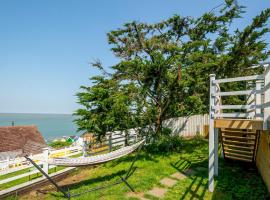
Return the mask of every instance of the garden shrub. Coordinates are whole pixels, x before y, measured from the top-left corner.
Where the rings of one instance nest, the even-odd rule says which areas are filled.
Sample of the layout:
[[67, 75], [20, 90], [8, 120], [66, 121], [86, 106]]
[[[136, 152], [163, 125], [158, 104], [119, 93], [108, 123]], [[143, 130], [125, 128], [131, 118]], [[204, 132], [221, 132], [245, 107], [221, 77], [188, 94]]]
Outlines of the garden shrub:
[[70, 146], [72, 143], [67, 141], [56, 141], [52, 142], [48, 145], [51, 147], [57, 149]]
[[160, 136], [159, 137], [151, 138], [150, 142], [147, 146], [146, 144], [146, 149], [148, 152], [155, 153], [166, 153], [174, 151], [178, 151], [177, 152], [181, 151], [181, 150], [183, 146], [183, 138], [177, 135], [173, 135], [171, 132], [171, 130], [167, 128], [163, 128]]

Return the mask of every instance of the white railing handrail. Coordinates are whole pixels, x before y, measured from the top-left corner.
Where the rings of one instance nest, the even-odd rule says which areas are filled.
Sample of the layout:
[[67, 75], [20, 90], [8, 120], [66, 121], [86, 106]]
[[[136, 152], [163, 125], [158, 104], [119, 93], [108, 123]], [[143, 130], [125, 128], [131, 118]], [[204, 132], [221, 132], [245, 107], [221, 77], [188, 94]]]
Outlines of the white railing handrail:
[[[0, 175], [8, 174], [11, 173], [32, 167], [32, 165], [23, 157], [17, 157], [19, 158], [15, 158], [6, 160], [1, 160], [0, 163], [2, 165], [8, 164], [6, 165], [9, 165], [4, 168], [0, 169]], [[52, 155], [57, 154], [63, 153], [62, 154], [66, 153], [65, 157], [66, 156], [71, 156], [79, 153], [82, 151], [82, 147], [78, 146], [73, 146], [71, 147], [65, 148], [58, 150], [50, 150], [50, 154]], [[33, 160], [34, 160], [39, 164], [43, 162], [44, 157], [43, 153], [41, 154], [36, 154], [31, 156]], [[9, 166], [15, 166], [10, 168], [9, 167]]]
[[[268, 121], [270, 121], [270, 63], [264, 63], [263, 66], [266, 67], [264, 73], [260, 75], [247, 76], [241, 77], [230, 78], [220, 79], [215, 79], [215, 75], [211, 75], [210, 82], [212, 89], [210, 89], [210, 98], [213, 98], [214, 100], [210, 102], [210, 117], [212, 112], [212, 117], [217, 118], [253, 118], [263, 120], [264, 124], [264, 130], [268, 129], [267, 128]], [[220, 91], [219, 84], [223, 83], [236, 82], [241, 81], [256, 81], [255, 87], [247, 90], [233, 91]], [[247, 102], [243, 105], [221, 105], [221, 101], [222, 97], [235, 96], [242, 96], [247, 96]], [[228, 113], [222, 113], [222, 110], [240, 110], [244, 110], [244, 112]]]
[[213, 81], [214, 84], [219, 83], [235, 82], [244, 81], [260, 80], [263, 80], [264, 79], [264, 75], [254, 75], [252, 76], [246, 76], [242, 77], [230, 78], [221, 79], [217, 79]]

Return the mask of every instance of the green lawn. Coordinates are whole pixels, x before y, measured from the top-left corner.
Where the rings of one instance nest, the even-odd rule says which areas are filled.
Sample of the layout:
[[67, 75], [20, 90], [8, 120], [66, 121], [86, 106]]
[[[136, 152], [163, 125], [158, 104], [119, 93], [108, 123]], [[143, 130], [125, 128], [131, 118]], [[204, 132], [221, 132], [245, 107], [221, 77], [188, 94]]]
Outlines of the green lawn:
[[[216, 188], [214, 193], [209, 193], [207, 189], [208, 174], [207, 170], [208, 162], [207, 158], [208, 154], [208, 142], [203, 140], [196, 139], [194, 140], [185, 140], [183, 143], [183, 149], [180, 153], [162, 154], [151, 154], [143, 152], [139, 158], [135, 165], [137, 167], [133, 174], [128, 180], [131, 185], [135, 188], [136, 192], [145, 192], [156, 186], [163, 187], [158, 183], [161, 179], [170, 175], [178, 171], [182, 171], [186, 169], [193, 169], [196, 173], [179, 182], [167, 191], [165, 199], [170, 200], [187, 200], [192, 199], [234, 200], [239, 199], [248, 200], [246, 199], [262, 200], [269, 197], [265, 186], [261, 178], [255, 169], [249, 166], [245, 167], [237, 162], [231, 163], [220, 161], [220, 167], [219, 176], [216, 180]], [[95, 168], [83, 169], [79, 169], [70, 175], [80, 175], [83, 171], [85, 180], [68, 186], [72, 194], [84, 191], [92, 187], [108, 183], [118, 179], [118, 176], [124, 174], [124, 170], [128, 168], [134, 155], [128, 156]], [[73, 198], [77, 200], [92, 199], [113, 200], [130, 199], [136, 198], [127, 198], [126, 195], [129, 190], [123, 183], [109, 188], [91, 193], [85, 194], [79, 197]], [[61, 193], [54, 192], [50, 192], [43, 197], [46, 199], [63, 199]], [[155, 198], [147, 195], [147, 198], [155, 200]], [[198, 170], [198, 167], [203, 167], [207, 169]]]

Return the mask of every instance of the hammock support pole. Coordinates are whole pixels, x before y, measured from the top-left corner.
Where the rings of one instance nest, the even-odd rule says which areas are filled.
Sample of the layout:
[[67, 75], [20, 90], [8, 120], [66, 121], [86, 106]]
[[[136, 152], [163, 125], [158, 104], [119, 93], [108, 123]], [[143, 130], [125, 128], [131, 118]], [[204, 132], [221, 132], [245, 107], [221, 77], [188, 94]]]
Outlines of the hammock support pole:
[[31, 164], [41, 172], [41, 174], [45, 176], [49, 181], [50, 182], [57, 188], [57, 190], [61, 192], [62, 194], [63, 192], [64, 197], [68, 198], [69, 199], [70, 199], [70, 195], [68, 191], [68, 193], [61, 188], [46, 172], [43, 172], [45, 171], [30, 158], [27, 156], [23, 156], [29, 161], [30, 161]]
[[57, 190], [61, 192], [64, 196], [66, 198], [69, 200], [70, 200], [71, 197], [76, 197], [81, 195], [84, 194], [102, 189], [112, 186], [122, 183], [125, 183], [128, 188], [133, 192], [135, 191], [132, 187], [128, 182], [127, 179], [132, 175], [134, 167], [134, 165], [138, 158], [140, 152], [143, 145], [143, 143], [142, 143], [137, 150], [137, 152], [134, 159], [133, 160], [124, 177], [120, 176], [119, 175], [120, 179], [110, 184], [105, 185], [90, 189], [90, 190], [83, 191], [83, 192], [75, 194], [70, 194], [69, 190], [68, 188], [68, 192], [66, 191], [57, 184], [46, 172], [30, 158], [28, 156], [24, 156], [27, 160], [31, 162], [31, 164], [41, 172], [48, 180], [50, 182], [57, 188]]

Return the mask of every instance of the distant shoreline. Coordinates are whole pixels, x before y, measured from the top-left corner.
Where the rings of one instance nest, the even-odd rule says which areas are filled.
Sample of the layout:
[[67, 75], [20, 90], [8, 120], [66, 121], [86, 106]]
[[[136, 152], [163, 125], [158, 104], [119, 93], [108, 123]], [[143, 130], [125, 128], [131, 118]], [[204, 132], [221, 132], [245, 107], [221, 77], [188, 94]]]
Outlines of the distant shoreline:
[[46, 114], [40, 113], [0, 113], [0, 126], [11, 126], [14, 124], [15, 126], [20, 125], [36, 125], [43, 136], [47, 141], [50, 141], [56, 138], [80, 134], [77, 130], [79, 130], [78, 129], [75, 122], [76, 116], [75, 116], [71, 114], [63, 114], [57, 113], [59, 114], [47, 113]]
[[14, 113], [16, 112], [12, 113], [14, 112], [8, 113], [4, 112], [0, 112], [0, 114], [21, 114], [28, 115], [26, 114], [37, 115], [73, 115], [72, 113], [68, 114], [70, 113]]

